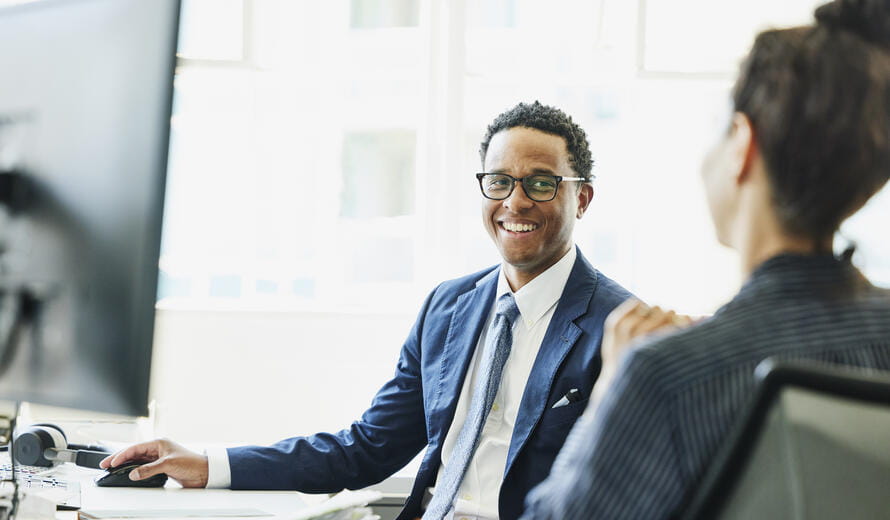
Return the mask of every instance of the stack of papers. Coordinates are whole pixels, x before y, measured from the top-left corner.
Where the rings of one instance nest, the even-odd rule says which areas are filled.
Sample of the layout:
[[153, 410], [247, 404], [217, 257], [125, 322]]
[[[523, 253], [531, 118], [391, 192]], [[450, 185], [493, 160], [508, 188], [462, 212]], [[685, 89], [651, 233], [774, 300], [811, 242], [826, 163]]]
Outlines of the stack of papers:
[[188, 510], [178, 509], [152, 509], [148, 510], [80, 510], [79, 515], [79, 520], [131, 519], [155, 519], [186, 518], [235, 518], [270, 517], [274, 515], [255, 509], [192, 509]]
[[367, 505], [382, 498], [382, 493], [375, 491], [353, 491], [345, 490], [319, 504], [303, 509], [294, 515], [282, 516], [279, 520], [379, 520], [379, 517], [375, 515]]
[[[276, 520], [379, 520], [379, 516], [375, 515], [367, 505], [381, 499], [383, 494], [376, 491], [351, 491], [347, 490], [321, 502], [301, 509], [292, 514], [276, 515], [260, 510], [240, 508], [234, 509], [143, 509], [121, 510], [80, 510], [79, 515], [80, 520], [123, 520], [188, 519], [239, 519]], [[53, 519], [56, 507], [52, 506], [52, 517]]]

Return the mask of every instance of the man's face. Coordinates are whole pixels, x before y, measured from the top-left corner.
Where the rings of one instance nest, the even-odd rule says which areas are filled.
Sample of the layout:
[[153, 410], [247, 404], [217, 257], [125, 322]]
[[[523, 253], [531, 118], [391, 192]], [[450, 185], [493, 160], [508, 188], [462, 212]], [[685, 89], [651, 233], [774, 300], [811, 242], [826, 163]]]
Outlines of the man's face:
[[[506, 263], [527, 276], [535, 277], [558, 261], [572, 246], [572, 236], [575, 220], [583, 215], [594, 192], [589, 183], [583, 183], [580, 188], [577, 182], [562, 182], [555, 198], [547, 203], [530, 200], [518, 182], [509, 198], [500, 201], [483, 199], [482, 212], [484, 225]], [[486, 173], [503, 173], [519, 178], [539, 174], [557, 175], [567, 177], [579, 177], [571, 168], [565, 140], [561, 137], [525, 127], [515, 127], [497, 133], [490, 140], [484, 164]]]

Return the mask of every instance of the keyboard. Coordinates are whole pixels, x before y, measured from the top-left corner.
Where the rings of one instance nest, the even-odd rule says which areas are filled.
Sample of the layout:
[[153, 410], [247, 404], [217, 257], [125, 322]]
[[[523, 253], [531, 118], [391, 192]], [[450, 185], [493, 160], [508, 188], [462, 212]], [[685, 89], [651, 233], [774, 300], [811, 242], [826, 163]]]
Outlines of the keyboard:
[[[25, 466], [16, 464], [16, 474], [20, 489], [33, 493], [42, 495], [56, 502], [57, 510], [80, 510], [80, 484], [76, 482], [71, 482], [57, 478], [54, 474], [56, 469], [51, 467]], [[0, 480], [12, 480], [12, 470], [8, 452], [0, 452]]]

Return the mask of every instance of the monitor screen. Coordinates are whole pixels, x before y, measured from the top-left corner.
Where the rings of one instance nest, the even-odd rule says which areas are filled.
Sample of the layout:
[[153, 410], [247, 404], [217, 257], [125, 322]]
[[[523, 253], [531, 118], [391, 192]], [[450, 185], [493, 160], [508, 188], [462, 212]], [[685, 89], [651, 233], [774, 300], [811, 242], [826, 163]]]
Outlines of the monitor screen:
[[163, 204], [179, 11], [179, 0], [42, 0], [0, 8], [0, 399], [144, 416], [147, 408]]

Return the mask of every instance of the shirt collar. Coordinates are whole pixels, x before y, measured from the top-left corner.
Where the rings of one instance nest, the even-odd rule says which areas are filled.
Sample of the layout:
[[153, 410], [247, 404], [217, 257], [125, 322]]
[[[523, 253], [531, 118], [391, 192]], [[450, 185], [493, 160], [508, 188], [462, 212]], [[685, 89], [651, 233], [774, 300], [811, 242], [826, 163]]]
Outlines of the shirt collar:
[[838, 258], [828, 254], [813, 255], [784, 253], [768, 259], [755, 268], [736, 296], [732, 300], [716, 312], [719, 313], [750, 301], [776, 301], [776, 299], [804, 301], [845, 298], [855, 293], [872, 287], [868, 281], [852, 264], [848, 255]]
[[531, 328], [552, 306], [558, 302], [563, 291], [576, 260], [576, 249], [573, 245], [560, 260], [525, 285], [518, 291], [513, 293], [505, 277], [503, 265], [499, 271], [497, 291], [495, 301], [505, 294], [512, 293], [523, 320], [527, 328]]

